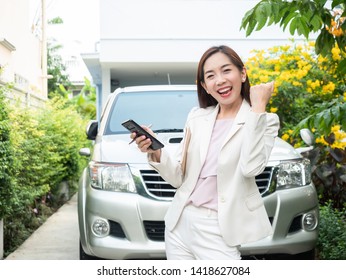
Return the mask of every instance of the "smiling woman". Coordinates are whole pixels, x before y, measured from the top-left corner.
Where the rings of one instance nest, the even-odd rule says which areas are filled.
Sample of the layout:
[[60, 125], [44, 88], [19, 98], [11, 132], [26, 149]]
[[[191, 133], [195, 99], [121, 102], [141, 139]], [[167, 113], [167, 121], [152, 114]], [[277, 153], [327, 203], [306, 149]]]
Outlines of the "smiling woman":
[[[136, 142], [140, 151], [148, 153], [149, 164], [170, 184], [177, 189], [175, 196], [165, 218], [165, 236], [166, 254], [168, 259], [241, 259], [239, 248], [242, 244], [259, 240], [270, 235], [272, 230], [260, 193], [256, 184], [256, 176], [262, 173], [268, 162], [279, 128], [279, 120], [277, 115], [264, 111], [273, 91], [273, 83], [263, 84], [251, 88], [244, 65], [237, 53], [228, 46], [217, 46], [208, 49], [201, 57], [197, 72], [197, 88], [200, 107], [189, 114], [185, 126], [185, 131], [189, 131], [189, 145], [185, 137], [182, 142], [187, 147], [184, 153], [184, 160], [175, 158], [164, 148], [155, 151], [150, 148], [151, 143], [150, 139], [137, 138]], [[150, 128], [146, 128], [149, 133], [153, 133]]]

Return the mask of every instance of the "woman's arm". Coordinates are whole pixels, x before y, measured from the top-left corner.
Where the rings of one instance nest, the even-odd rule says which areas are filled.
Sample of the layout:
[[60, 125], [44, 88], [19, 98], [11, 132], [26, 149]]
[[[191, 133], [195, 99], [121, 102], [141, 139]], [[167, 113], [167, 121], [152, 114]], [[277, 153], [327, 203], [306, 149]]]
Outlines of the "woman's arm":
[[274, 82], [257, 85], [250, 88], [250, 96], [252, 107], [249, 117], [244, 127], [244, 140], [241, 153], [240, 163], [243, 174], [248, 177], [255, 176], [261, 173], [267, 165], [280, 125], [279, 118], [276, 114], [268, 113], [265, 110], [274, 89]]

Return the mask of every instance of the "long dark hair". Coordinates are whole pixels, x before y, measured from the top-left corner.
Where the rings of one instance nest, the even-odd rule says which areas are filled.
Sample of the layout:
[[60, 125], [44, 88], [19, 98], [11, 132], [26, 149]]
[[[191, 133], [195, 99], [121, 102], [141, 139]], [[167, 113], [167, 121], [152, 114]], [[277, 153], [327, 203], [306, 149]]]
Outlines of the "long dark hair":
[[[218, 52], [223, 53], [228, 56], [232, 63], [238, 68], [240, 72], [244, 70], [244, 65], [241, 59], [237, 53], [231, 48], [222, 44], [221, 46], [215, 46], [208, 49], [202, 56], [199, 62], [197, 73], [197, 88], [199, 104], [201, 108], [205, 108], [209, 106], [214, 106], [218, 103], [215, 98], [208, 94], [201, 84], [205, 82], [204, 77], [204, 67], [206, 60], [214, 54]], [[241, 91], [241, 95], [243, 99], [245, 99], [251, 106], [250, 97], [250, 82], [246, 73], [246, 80], [242, 84]]]

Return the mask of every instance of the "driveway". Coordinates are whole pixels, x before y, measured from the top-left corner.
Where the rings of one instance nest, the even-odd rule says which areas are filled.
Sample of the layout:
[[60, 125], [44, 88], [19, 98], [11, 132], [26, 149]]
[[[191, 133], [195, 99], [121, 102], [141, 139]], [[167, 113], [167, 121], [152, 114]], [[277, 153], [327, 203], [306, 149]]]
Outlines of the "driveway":
[[48, 218], [46, 222], [40, 227], [15, 251], [8, 256], [5, 260], [79, 260], [79, 234], [77, 208], [77, 195], [74, 195], [70, 200], [61, 207], [58, 211]]

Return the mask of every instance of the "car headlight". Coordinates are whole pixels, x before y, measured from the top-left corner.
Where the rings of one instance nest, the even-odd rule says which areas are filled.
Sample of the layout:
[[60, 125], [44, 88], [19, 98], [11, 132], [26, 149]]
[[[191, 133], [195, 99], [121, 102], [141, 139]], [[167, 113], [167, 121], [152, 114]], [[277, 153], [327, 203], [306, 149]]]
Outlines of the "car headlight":
[[137, 193], [136, 188], [134, 183], [133, 178], [128, 165], [124, 164], [113, 164], [94, 162], [89, 162], [89, 170], [91, 181], [91, 186], [94, 188], [110, 191], [119, 192], [126, 192]]
[[287, 188], [303, 186], [307, 185], [311, 183], [311, 169], [310, 160], [304, 158], [304, 159], [297, 161], [287, 161], [283, 162], [278, 165], [277, 176], [277, 188]]

